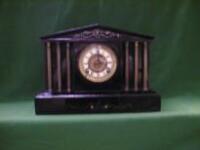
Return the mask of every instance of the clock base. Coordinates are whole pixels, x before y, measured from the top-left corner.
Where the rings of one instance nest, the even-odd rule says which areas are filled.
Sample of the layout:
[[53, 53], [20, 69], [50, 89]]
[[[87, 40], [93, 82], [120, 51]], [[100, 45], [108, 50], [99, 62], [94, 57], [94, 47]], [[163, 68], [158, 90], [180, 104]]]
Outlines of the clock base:
[[160, 97], [157, 93], [153, 92], [133, 93], [110, 94], [65, 94], [53, 95], [48, 92], [44, 92], [39, 94], [38, 94], [35, 99], [35, 110], [36, 114], [64, 114], [87, 113], [104, 113], [127, 112], [141, 112], [160, 111], [161, 107], [161, 101]]

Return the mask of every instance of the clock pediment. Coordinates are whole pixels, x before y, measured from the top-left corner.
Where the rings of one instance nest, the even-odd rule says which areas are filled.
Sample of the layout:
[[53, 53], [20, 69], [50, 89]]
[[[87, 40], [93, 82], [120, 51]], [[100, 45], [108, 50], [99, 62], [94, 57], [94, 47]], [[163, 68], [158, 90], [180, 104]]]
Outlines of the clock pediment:
[[151, 36], [145, 35], [137, 33], [130, 32], [123, 30], [97, 24], [93, 24], [95, 25], [90, 25], [82, 27], [74, 28], [58, 32], [42, 37], [41, 38], [41, 39], [46, 40], [52, 40], [50, 39], [57, 40], [64, 40], [68, 41], [72, 40], [75, 41], [79, 41], [102, 40], [118, 40], [122, 41], [129, 40], [140, 40], [138, 41], [145, 40], [151, 40], [154, 38]]

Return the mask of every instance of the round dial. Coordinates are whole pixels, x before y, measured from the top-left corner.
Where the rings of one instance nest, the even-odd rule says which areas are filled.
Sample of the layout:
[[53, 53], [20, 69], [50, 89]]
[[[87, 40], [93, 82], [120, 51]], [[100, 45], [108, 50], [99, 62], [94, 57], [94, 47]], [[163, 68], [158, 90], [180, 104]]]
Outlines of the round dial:
[[101, 44], [91, 44], [81, 51], [80, 56], [78, 62], [79, 69], [82, 75], [89, 81], [99, 83], [104, 82], [108, 80], [113, 76], [116, 71], [117, 65], [117, 58], [113, 50], [109, 47], [105, 45]]

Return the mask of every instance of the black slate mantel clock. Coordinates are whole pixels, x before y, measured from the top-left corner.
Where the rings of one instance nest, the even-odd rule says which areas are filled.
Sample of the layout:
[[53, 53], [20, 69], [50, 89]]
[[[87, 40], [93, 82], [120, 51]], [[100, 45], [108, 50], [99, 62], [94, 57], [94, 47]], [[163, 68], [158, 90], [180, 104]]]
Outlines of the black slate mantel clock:
[[153, 38], [153, 37], [130, 32], [96, 24], [77, 28], [70, 29], [42, 37], [42, 40], [45, 46], [45, 62], [46, 90], [35, 97], [35, 104], [36, 114], [47, 114], [70, 113], [96, 113], [119, 112], [133, 112], [156, 111], [160, 111], [160, 97], [156, 92], [152, 91], [149, 85], [149, 46]]

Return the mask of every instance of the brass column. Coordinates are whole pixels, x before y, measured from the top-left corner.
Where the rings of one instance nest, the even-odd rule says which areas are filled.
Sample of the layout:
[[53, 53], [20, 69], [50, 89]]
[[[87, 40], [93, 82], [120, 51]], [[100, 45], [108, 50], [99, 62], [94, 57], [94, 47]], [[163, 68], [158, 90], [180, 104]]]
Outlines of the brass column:
[[139, 53], [139, 43], [140, 42], [136, 41], [134, 43], [134, 91], [138, 91], [138, 84], [139, 80], [138, 82], [139, 76], [139, 71], [138, 73], [139, 69], [139, 55], [138, 57]]
[[51, 47], [50, 42], [46, 42], [46, 54], [47, 68], [47, 74], [46, 72], [47, 78], [47, 87], [49, 92], [53, 91], [52, 90], [52, 75], [51, 60]]
[[129, 77], [130, 72], [129, 69], [130, 71], [130, 66], [129, 57], [130, 53], [129, 55], [129, 42], [126, 42], [125, 45], [125, 91], [129, 91], [129, 83], [130, 75]]
[[66, 43], [66, 59], [67, 73], [67, 91], [68, 93], [71, 92], [71, 75], [70, 60], [70, 43]]
[[61, 53], [60, 49], [61, 51], [60, 47], [60, 43], [58, 41], [56, 44], [56, 49], [57, 63], [57, 78], [58, 90], [57, 88], [58, 92], [61, 92], [62, 87], [62, 83], [61, 79], [62, 81], [61, 76]]
[[143, 70], [144, 68], [143, 75], [143, 91], [148, 91], [148, 45], [147, 41], [144, 42], [143, 57]]

